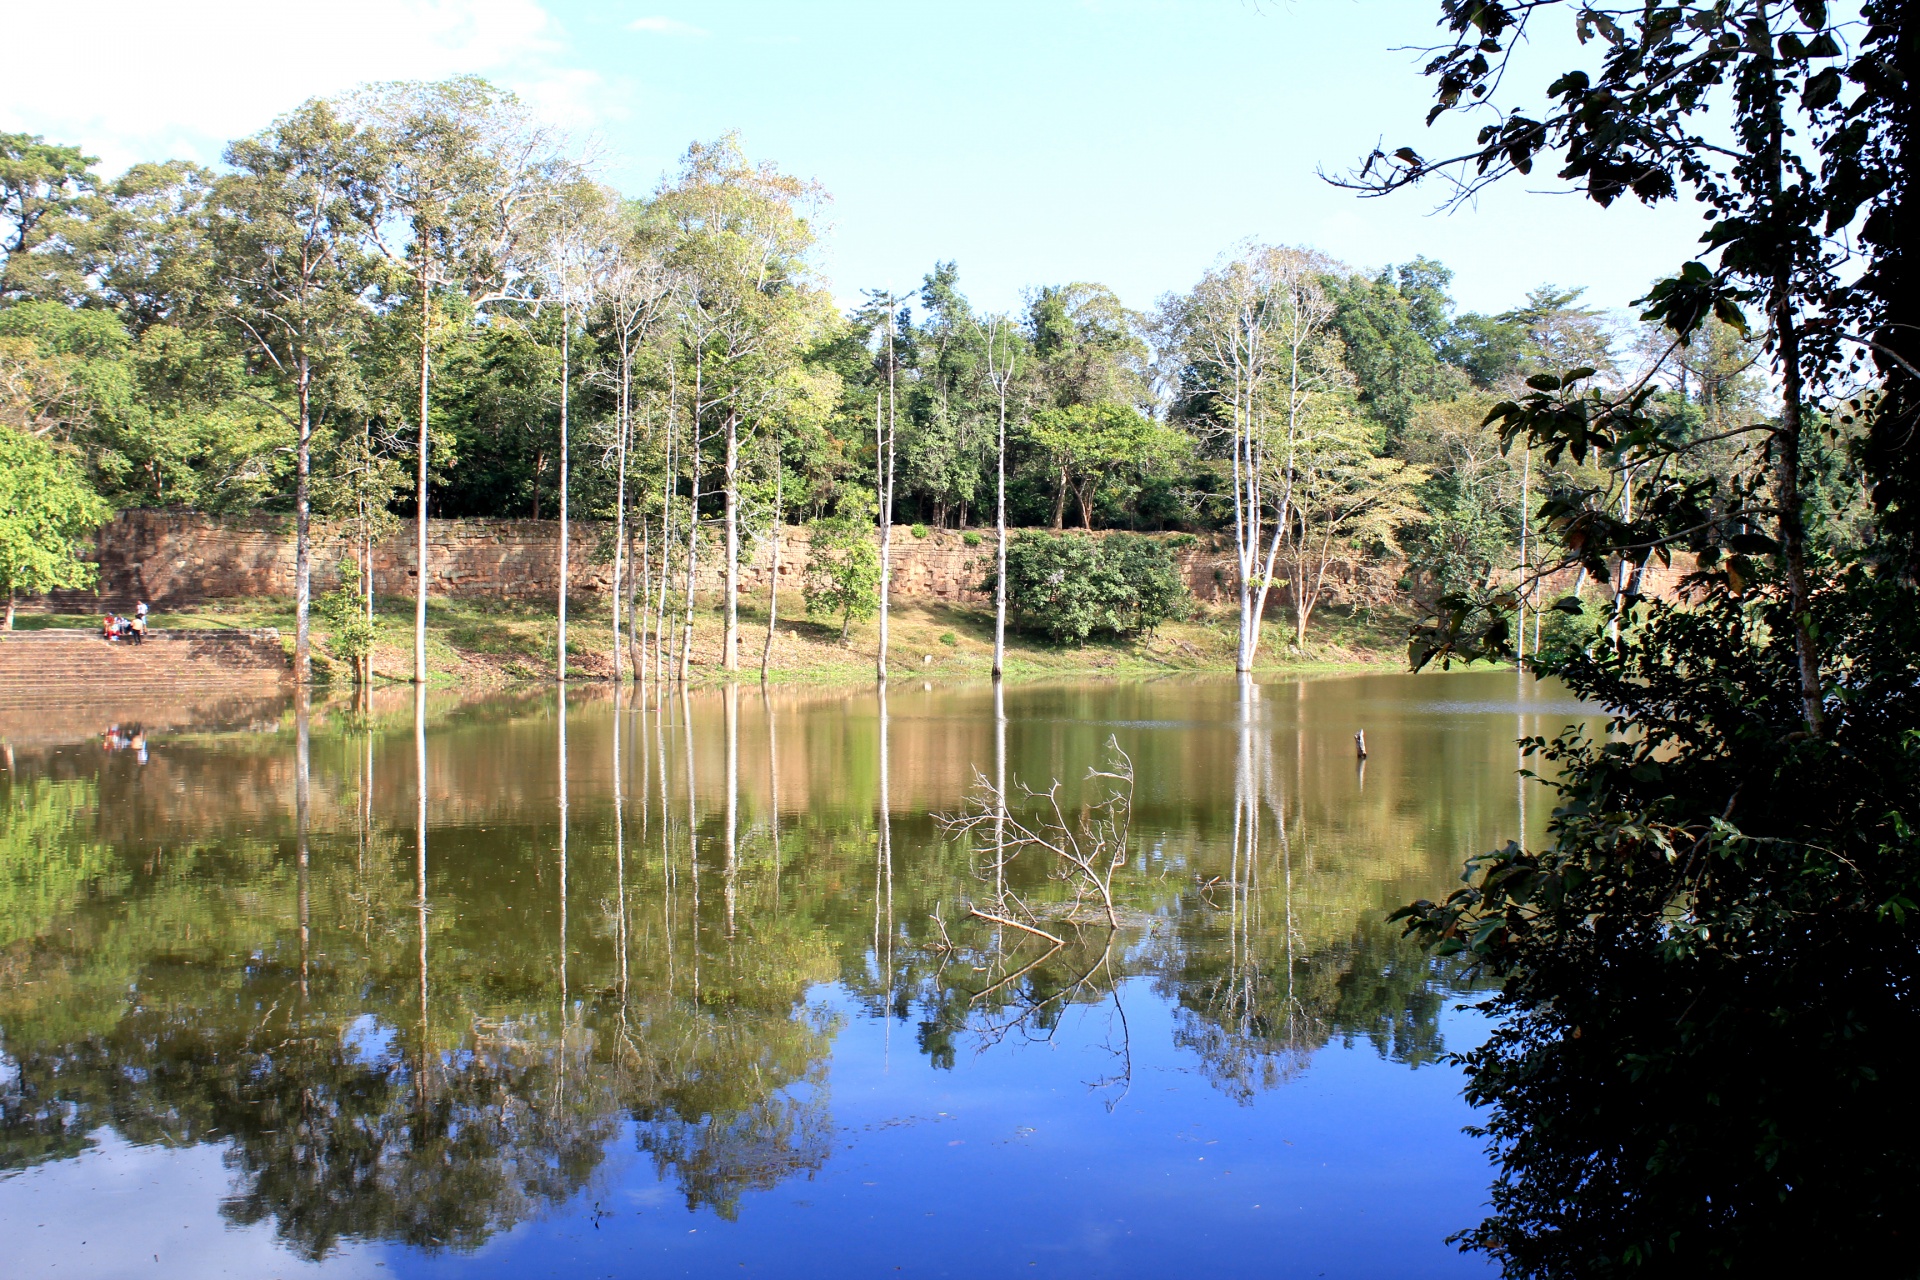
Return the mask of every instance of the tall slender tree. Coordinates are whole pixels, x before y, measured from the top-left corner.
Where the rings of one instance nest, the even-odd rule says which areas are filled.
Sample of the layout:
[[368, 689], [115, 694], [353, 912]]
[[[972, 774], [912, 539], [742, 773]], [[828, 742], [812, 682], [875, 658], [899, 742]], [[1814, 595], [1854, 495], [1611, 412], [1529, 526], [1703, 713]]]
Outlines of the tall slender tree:
[[1007, 459], [1007, 419], [1009, 394], [1020, 364], [1015, 327], [1004, 315], [991, 318], [986, 328], [985, 368], [997, 402], [997, 422], [995, 456], [996, 551], [995, 572], [995, 618], [993, 676], [996, 682], [1003, 677], [1007, 604], [1006, 565], [1008, 536], [1006, 503]]
[[435, 289], [462, 289], [475, 309], [516, 295], [553, 189], [572, 175], [555, 135], [513, 96], [474, 76], [432, 83], [391, 83], [370, 87], [350, 104], [357, 118], [379, 132], [385, 164], [381, 176], [381, 196], [388, 218], [375, 242], [402, 271], [401, 294], [415, 312], [418, 388], [415, 520], [416, 562], [414, 681], [427, 679], [426, 619], [429, 584], [430, 383]]
[[700, 438], [710, 430], [722, 447], [724, 629], [721, 664], [728, 673], [738, 670], [738, 607], [743, 483], [748, 441], [762, 429], [779, 398], [781, 378], [798, 358], [802, 344], [823, 318], [825, 295], [812, 280], [809, 256], [814, 243], [813, 210], [824, 197], [818, 186], [748, 160], [735, 133], [688, 149], [677, 178], [657, 195], [654, 206], [673, 228], [669, 261], [685, 282], [679, 302], [682, 360], [691, 365], [692, 381], [688, 418], [697, 468]]
[[295, 428], [295, 675], [302, 684], [310, 678], [311, 526], [313, 437], [325, 386], [353, 380], [350, 347], [368, 313], [359, 300], [370, 284], [369, 240], [381, 216], [377, 175], [384, 158], [380, 139], [316, 99], [278, 121], [264, 133], [232, 144], [225, 157], [235, 171], [216, 188], [213, 229], [215, 277], [210, 296], [273, 387], [263, 400], [283, 413]]

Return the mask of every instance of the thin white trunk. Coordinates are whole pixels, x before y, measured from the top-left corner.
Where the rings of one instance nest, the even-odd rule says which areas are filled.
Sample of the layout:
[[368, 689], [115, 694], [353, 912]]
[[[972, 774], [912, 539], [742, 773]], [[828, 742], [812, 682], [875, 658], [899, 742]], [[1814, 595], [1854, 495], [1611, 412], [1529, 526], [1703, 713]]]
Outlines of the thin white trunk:
[[769, 586], [768, 624], [761, 666], [761, 678], [764, 685], [768, 678], [778, 619], [778, 597], [780, 566], [780, 544], [784, 532], [783, 491], [783, 466], [776, 441], [774, 452], [775, 482], [775, 496], [771, 540], [771, 560]]
[[418, 684], [427, 679], [426, 633], [429, 567], [428, 511], [429, 442], [430, 301], [430, 284], [423, 261], [419, 279], [421, 314], [419, 334], [419, 398], [416, 527], [416, 607], [413, 681]]
[[311, 451], [312, 429], [311, 400], [311, 366], [303, 350], [297, 357], [298, 434], [296, 460], [296, 550], [295, 583], [296, 633], [295, 648], [295, 680], [302, 685], [309, 683], [311, 678], [310, 604], [311, 598]]
[[621, 612], [624, 562], [627, 533], [627, 457], [630, 426], [629, 406], [630, 360], [622, 336], [621, 384], [616, 426], [617, 444], [617, 477], [615, 549], [611, 584], [613, 677], [616, 687], [621, 683], [623, 672]]
[[730, 409], [726, 418], [724, 482], [725, 545], [723, 669], [730, 674], [738, 670], [738, 561], [739, 557], [738, 492], [738, 414]]
[[569, 581], [569, 508], [568, 501], [569, 479], [568, 422], [570, 379], [570, 312], [563, 303], [562, 365], [562, 393], [560, 405], [559, 470], [559, 575], [557, 609], [556, 655], [556, 679], [563, 684], [567, 678], [567, 601]]

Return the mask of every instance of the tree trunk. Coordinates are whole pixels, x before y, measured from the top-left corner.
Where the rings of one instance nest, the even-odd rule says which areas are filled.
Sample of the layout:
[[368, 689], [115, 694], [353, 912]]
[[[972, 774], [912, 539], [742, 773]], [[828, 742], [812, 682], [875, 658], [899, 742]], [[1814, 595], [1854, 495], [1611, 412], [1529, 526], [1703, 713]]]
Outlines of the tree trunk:
[[738, 501], [738, 414], [730, 408], [726, 420], [726, 445], [724, 475], [725, 536], [724, 605], [723, 669], [730, 675], [738, 670], [738, 562], [739, 556]]
[[[884, 449], [876, 453], [877, 480], [880, 491], [880, 580], [878, 590], [878, 637], [876, 657], [877, 680], [884, 683], [887, 678], [889, 635], [892, 509], [893, 443], [891, 430], [883, 430], [878, 396], [876, 402], [876, 439], [884, 435]], [[889, 349], [889, 399], [891, 403], [892, 366]]]
[[419, 333], [419, 401], [416, 530], [416, 594], [413, 681], [422, 685], [427, 677], [426, 634], [429, 563], [428, 508], [429, 445], [430, 298], [430, 285], [423, 259], [419, 280], [419, 293], [422, 311]]
[[1000, 384], [996, 467], [996, 571], [993, 676], [996, 682], [1002, 679], [1003, 673], [1007, 602], [1007, 591], [1006, 454], [1006, 382], [1009, 375], [1002, 375]]
[[761, 679], [764, 685], [768, 678], [777, 625], [777, 611], [780, 565], [780, 544], [783, 531], [783, 468], [776, 444], [775, 461], [775, 503], [772, 526], [771, 568], [769, 587], [768, 623], [761, 665]]
[[622, 358], [622, 373], [616, 429], [617, 441], [617, 478], [615, 548], [611, 585], [613, 678], [617, 688], [622, 678], [622, 643], [621, 620], [623, 557], [626, 549], [627, 479], [627, 458], [629, 423], [629, 403], [630, 361], [623, 349]]
[[563, 304], [562, 362], [562, 392], [560, 411], [558, 498], [559, 502], [559, 578], [557, 596], [556, 679], [563, 684], [567, 678], [567, 602], [569, 583], [569, 454], [568, 445], [570, 378], [570, 313]]
[[1076, 488], [1076, 496], [1082, 511], [1084, 530], [1091, 532], [1093, 528], [1093, 505], [1097, 482], [1089, 478]]
[[1051, 527], [1056, 533], [1064, 529], [1064, 518], [1069, 482], [1068, 474], [1064, 466], [1059, 472], [1056, 488], [1056, 499], [1052, 515]]
[[7, 594], [7, 600], [5, 612], [4, 630], [10, 632], [14, 630], [15, 616], [15, 588], [9, 583]]
[[[1791, 248], [1783, 237], [1775, 267], [1770, 306], [1775, 326], [1778, 368], [1782, 389], [1782, 415], [1773, 450], [1775, 504], [1778, 512], [1777, 523], [1793, 621], [1802, 715], [1808, 732], [1817, 737], [1825, 734], [1823, 698], [1818, 656], [1808, 618], [1809, 598], [1803, 516], [1798, 473], [1804, 424], [1804, 378], [1798, 362], [1799, 336], [1793, 305], [1793, 265]], [[1770, 214], [1783, 219], [1784, 145], [1786, 131], [1776, 68], [1769, 67], [1767, 176]], [[1756, 19], [1763, 30], [1769, 18], [1763, 3]]]
[[695, 588], [697, 568], [700, 485], [700, 464], [701, 460], [698, 421], [697, 416], [692, 427], [693, 449], [688, 517], [684, 620], [679, 661], [679, 679], [684, 686], [690, 675], [692, 633], [695, 613]]
[[311, 594], [311, 534], [310, 519], [311, 497], [311, 367], [306, 351], [297, 356], [298, 435], [297, 439], [295, 512], [296, 516], [295, 598], [296, 626], [294, 663], [296, 684], [305, 685], [311, 681], [310, 600]]

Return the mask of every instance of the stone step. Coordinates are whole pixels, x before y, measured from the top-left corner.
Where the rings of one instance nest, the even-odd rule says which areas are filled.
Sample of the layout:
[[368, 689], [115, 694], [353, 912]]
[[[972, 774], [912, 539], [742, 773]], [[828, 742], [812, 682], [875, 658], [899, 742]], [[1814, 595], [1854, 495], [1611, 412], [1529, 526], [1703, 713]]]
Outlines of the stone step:
[[276, 630], [154, 630], [141, 643], [109, 642], [93, 630], [45, 629], [0, 634], [0, 697], [12, 702], [42, 690], [58, 691], [70, 699], [75, 686], [128, 687], [176, 687], [187, 690], [247, 685], [255, 688], [289, 680], [292, 672]]

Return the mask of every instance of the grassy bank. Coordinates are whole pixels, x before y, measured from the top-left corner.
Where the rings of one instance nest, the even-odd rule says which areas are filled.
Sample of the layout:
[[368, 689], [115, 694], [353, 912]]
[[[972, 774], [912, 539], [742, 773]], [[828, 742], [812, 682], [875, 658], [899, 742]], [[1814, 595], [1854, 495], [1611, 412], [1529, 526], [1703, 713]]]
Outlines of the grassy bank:
[[[554, 610], [522, 604], [476, 600], [435, 600], [428, 607], [428, 651], [435, 684], [495, 686], [550, 677], [554, 664]], [[1070, 676], [1139, 677], [1186, 672], [1232, 672], [1236, 618], [1231, 609], [1205, 610], [1189, 621], [1166, 624], [1150, 635], [1061, 649], [1009, 632], [1005, 673], [1014, 680]], [[891, 673], [899, 678], [974, 679], [991, 674], [993, 618], [990, 611], [918, 601], [896, 602], [891, 620]], [[1352, 614], [1328, 610], [1316, 618], [1304, 650], [1291, 648], [1291, 628], [1269, 622], [1258, 665], [1261, 671], [1296, 673], [1387, 666], [1404, 662], [1406, 619], [1386, 611]], [[877, 625], [855, 624], [843, 645], [837, 626], [783, 616], [775, 641], [771, 678], [785, 682], [831, 683], [872, 679]], [[290, 650], [294, 619], [289, 600], [221, 600], [187, 611], [154, 613], [151, 625], [161, 628], [277, 627]], [[569, 607], [569, 673], [585, 680], [613, 675], [611, 626], [604, 601], [579, 601]], [[373, 670], [380, 681], [411, 678], [413, 601], [393, 597], [379, 601]], [[720, 680], [723, 619], [717, 604], [696, 610], [691, 669], [696, 680]], [[765, 602], [742, 602], [740, 659], [742, 676], [757, 679], [766, 630]], [[98, 626], [97, 616], [23, 613], [15, 624], [21, 628]], [[314, 619], [317, 674], [345, 680], [345, 666], [330, 660], [325, 624]]]

